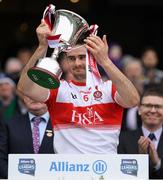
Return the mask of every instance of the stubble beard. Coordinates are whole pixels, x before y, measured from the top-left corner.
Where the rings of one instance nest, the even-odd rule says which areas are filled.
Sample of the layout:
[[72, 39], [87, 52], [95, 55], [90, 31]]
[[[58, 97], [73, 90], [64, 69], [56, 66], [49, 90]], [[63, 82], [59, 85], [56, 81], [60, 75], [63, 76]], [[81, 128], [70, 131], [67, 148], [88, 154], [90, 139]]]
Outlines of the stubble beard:
[[74, 73], [74, 77], [76, 81], [81, 82], [85, 82], [86, 80], [86, 74], [77, 74], [79, 75], [75, 74]]

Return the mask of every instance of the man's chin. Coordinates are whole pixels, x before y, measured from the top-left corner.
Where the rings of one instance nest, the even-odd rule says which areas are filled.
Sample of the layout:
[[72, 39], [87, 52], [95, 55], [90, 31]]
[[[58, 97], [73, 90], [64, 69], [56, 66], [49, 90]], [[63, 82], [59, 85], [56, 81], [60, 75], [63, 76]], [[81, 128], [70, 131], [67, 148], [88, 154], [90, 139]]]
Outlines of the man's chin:
[[158, 122], [148, 122], [148, 126], [150, 127], [154, 127], [158, 125]]
[[86, 75], [82, 73], [75, 73], [74, 75], [75, 79], [80, 79], [78, 80], [85, 79], [86, 79]]

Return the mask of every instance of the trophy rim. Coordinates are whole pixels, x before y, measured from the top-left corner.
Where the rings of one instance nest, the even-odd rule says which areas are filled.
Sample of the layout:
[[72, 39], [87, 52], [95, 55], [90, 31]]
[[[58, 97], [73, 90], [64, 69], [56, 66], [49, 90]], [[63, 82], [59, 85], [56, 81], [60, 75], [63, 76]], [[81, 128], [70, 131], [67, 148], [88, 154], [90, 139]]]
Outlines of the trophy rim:
[[45, 83], [42, 83], [43, 81], [39, 79], [38, 81], [35, 80], [34, 82], [39, 85], [45, 88], [51, 89], [55, 89], [58, 88], [60, 83], [59, 78], [58, 76], [54, 74], [47, 70], [40, 67], [34, 66], [36, 67], [32, 67], [28, 70], [27, 74], [29, 78], [33, 81], [34, 78], [32, 77], [32, 73], [37, 72], [37, 73], [40, 72], [44, 73], [49, 76], [49, 77], [53, 79], [54, 82], [55, 80], [55, 84], [51, 84], [47, 83], [49, 84]]
[[88, 23], [83, 17], [76, 13], [72, 11], [64, 9], [59, 9], [55, 11], [55, 13], [59, 11], [62, 11], [71, 13], [75, 15], [85, 21], [86, 24], [89, 29], [89, 24]]

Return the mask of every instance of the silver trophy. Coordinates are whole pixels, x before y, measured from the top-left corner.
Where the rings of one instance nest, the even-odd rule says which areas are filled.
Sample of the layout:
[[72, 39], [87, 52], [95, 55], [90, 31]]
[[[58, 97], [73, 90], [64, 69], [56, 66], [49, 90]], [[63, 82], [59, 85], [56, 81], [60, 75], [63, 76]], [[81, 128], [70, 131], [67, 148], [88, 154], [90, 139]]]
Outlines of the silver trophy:
[[[36, 83], [41, 86], [49, 89], [53, 89], [58, 88], [60, 84], [59, 80], [62, 74], [62, 71], [57, 61], [58, 55], [63, 51], [67, 50], [75, 45], [76, 41], [78, 40], [81, 35], [89, 29], [89, 26], [85, 19], [84, 19], [80, 16], [74, 12], [62, 9], [58, 10], [55, 11], [55, 7], [54, 5], [50, 5], [44, 12], [43, 18], [53, 16], [54, 21], [52, 27], [51, 26], [52, 34], [55, 35], [51, 38], [48, 39], [55, 39], [52, 45], [49, 44], [50, 47], [54, 48], [54, 50], [51, 56], [52, 57], [45, 57], [41, 59], [39, 59], [35, 66], [30, 69], [29, 69], [27, 73], [30, 79]], [[51, 17], [47, 22], [51, 23]]]

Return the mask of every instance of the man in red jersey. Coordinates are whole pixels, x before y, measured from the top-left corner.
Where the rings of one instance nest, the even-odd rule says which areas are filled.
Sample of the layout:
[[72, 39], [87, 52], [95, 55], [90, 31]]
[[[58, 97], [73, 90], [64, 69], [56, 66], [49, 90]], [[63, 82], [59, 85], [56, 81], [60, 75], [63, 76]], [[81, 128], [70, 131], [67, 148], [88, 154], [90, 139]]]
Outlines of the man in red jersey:
[[[54, 148], [57, 153], [94, 153], [98, 154], [115, 153], [117, 152], [118, 139], [124, 107], [131, 107], [137, 105], [139, 102], [139, 96], [134, 86], [111, 61], [108, 56], [108, 46], [106, 38], [105, 34], [102, 39], [95, 35], [91, 34], [81, 43], [79, 40], [72, 49], [65, 54], [69, 65], [69, 69], [73, 76], [72, 81], [68, 82], [64, 80], [60, 82], [60, 87], [57, 89], [50, 90], [39, 86], [30, 80], [27, 75], [27, 71], [34, 66], [37, 60], [43, 57], [47, 50], [48, 46], [47, 39], [52, 34], [47, 25], [43, 20], [36, 30], [39, 42], [39, 46], [38, 47], [23, 70], [17, 88], [19, 92], [24, 94], [37, 101], [42, 102], [46, 102], [55, 132], [54, 141]], [[92, 54], [96, 61], [106, 72], [110, 79], [106, 82], [102, 82], [97, 86], [86, 86], [86, 49]]]

